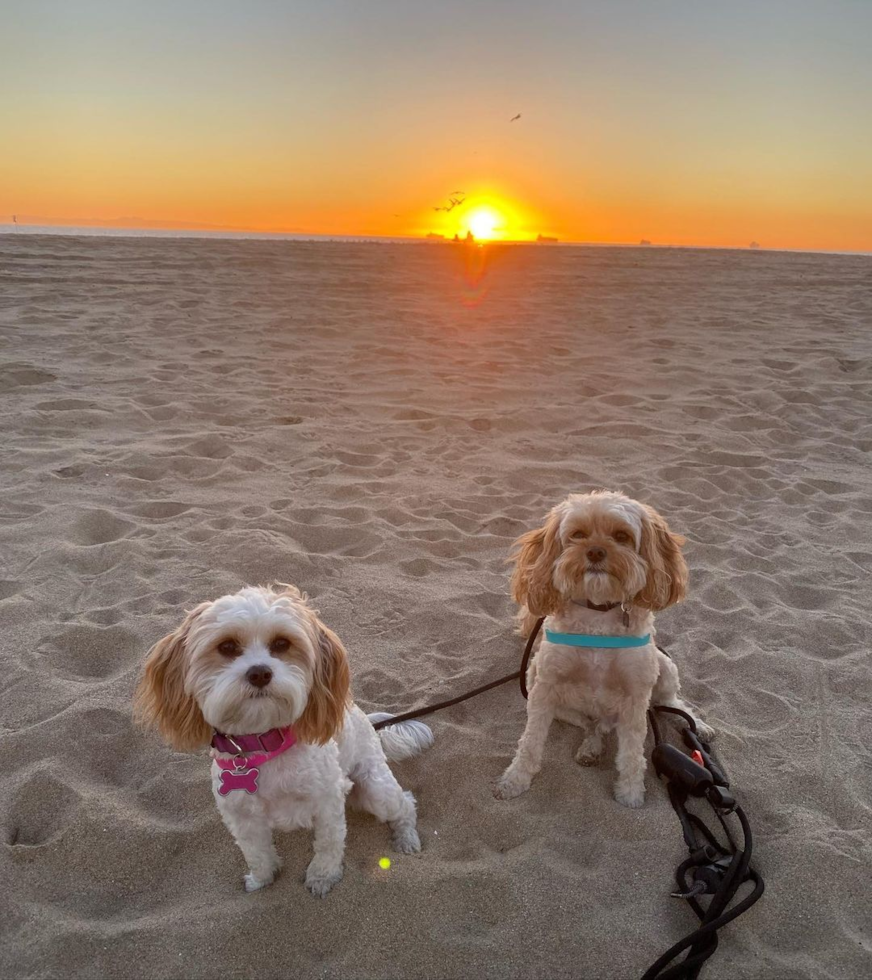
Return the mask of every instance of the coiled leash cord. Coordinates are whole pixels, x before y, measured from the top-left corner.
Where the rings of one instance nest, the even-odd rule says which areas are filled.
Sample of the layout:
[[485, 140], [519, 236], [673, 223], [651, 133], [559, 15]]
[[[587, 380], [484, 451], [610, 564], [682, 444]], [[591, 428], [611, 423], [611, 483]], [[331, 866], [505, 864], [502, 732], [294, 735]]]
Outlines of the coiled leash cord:
[[[747, 817], [730, 792], [726, 772], [708, 744], [699, 737], [694, 717], [680, 709], [657, 705], [647, 711], [654, 741], [652, 760], [655, 770], [666, 783], [670, 802], [679, 818], [690, 856], [679, 865], [675, 875], [679, 890], [672, 896], [686, 899], [701, 923], [700, 927], [669, 948], [643, 975], [642, 980], [696, 980], [704, 963], [718, 948], [717, 930], [749, 909], [763, 895], [764, 883], [758, 872], [750, 867], [753, 840]], [[527, 699], [526, 673], [533, 647], [545, 620], [539, 618], [527, 641], [519, 670], [453, 698], [380, 721], [373, 726], [376, 730], [401, 722], [415, 719], [463, 702], [518, 678], [523, 697]], [[655, 712], [679, 715], [686, 723], [682, 736], [690, 755], [662, 740]], [[725, 834], [726, 846], [719, 841], [698, 815], [686, 810], [689, 797], [704, 799], [709, 803]], [[741, 824], [744, 848], [739, 849], [724, 819], [733, 813]], [[746, 881], [754, 883], [751, 892], [731, 909], [726, 908]], [[703, 909], [696, 898], [706, 894], [712, 895], [707, 908]], [[672, 961], [687, 949], [687, 955], [683, 960], [671, 966]], [[693, 883], [689, 885], [686, 874], [693, 867]]]
[[[644, 973], [643, 980], [696, 980], [704, 963], [718, 948], [717, 930], [749, 909], [764, 893], [764, 883], [758, 872], [750, 866], [753, 844], [752, 833], [747, 817], [729, 789], [730, 784], [722, 764], [713, 753], [709, 744], [700, 738], [694, 718], [679, 708], [655, 706], [647, 712], [654, 739], [652, 760], [655, 770], [666, 782], [670, 802], [679, 818], [689, 855], [675, 871], [678, 890], [672, 896], [686, 899], [701, 923], [700, 927], [672, 946]], [[691, 755], [662, 740], [655, 712], [678, 715], [686, 722], [681, 736]], [[691, 796], [709, 803], [722, 828], [727, 844], [720, 843], [700, 817], [688, 811], [686, 805]], [[743, 847], [739, 848], [725, 819], [730, 813], [735, 815], [742, 829]], [[727, 908], [745, 881], [753, 884], [751, 891], [731, 909]], [[707, 908], [703, 909], [696, 899], [703, 895], [712, 895]], [[688, 955], [673, 966], [668, 965], [686, 949]], [[692, 869], [692, 881], [689, 885], [686, 874]]]

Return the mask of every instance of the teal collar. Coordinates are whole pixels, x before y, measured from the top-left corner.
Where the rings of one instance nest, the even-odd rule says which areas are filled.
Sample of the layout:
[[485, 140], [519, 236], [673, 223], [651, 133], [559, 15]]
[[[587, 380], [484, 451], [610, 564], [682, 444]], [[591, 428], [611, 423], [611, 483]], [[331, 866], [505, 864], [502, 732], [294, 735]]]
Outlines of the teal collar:
[[577, 633], [560, 633], [545, 629], [545, 636], [548, 641], [559, 645], [590, 648], [624, 648], [641, 647], [647, 645], [651, 639], [650, 633], [643, 636], [626, 636], [600, 635]]

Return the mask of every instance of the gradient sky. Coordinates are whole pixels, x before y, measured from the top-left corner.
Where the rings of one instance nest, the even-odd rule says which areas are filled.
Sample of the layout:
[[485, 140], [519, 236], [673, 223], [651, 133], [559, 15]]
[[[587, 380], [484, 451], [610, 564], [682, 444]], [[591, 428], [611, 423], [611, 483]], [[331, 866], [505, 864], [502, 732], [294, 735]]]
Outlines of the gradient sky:
[[[73, 223], [237, 228], [336, 234], [454, 234], [472, 205], [488, 201], [501, 215], [503, 234], [524, 239], [541, 232], [568, 240], [723, 245], [872, 250], [872, 0], [526, 0], [335, 0], [173, 0], [21, 0], [0, 2], [0, 222]], [[450, 216], [431, 210], [457, 188], [467, 192], [469, 204]]]

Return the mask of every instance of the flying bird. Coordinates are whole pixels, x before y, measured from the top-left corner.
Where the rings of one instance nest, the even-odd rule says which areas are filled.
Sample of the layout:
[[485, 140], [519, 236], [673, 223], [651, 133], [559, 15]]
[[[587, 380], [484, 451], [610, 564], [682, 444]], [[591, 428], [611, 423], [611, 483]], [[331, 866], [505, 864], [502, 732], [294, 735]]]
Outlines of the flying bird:
[[[444, 206], [439, 206], [433, 207], [433, 211], [444, 211], [447, 213], [451, 212], [454, 208], [463, 204], [466, 198], [462, 197], [450, 196], [449, 199], [449, 204]], [[464, 192], [455, 192], [459, 194]]]
[[521, 118], [521, 113], [518, 113], [508, 121], [512, 122], [516, 121]]

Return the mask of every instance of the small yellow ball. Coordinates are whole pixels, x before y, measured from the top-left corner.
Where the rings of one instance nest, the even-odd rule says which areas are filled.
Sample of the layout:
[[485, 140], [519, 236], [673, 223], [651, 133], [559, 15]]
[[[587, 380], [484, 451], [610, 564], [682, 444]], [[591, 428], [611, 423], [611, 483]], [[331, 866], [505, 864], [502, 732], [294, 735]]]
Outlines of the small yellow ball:
[[391, 866], [391, 861], [389, 857], [384, 857], [379, 860], [379, 865], [381, 869], [388, 870]]

